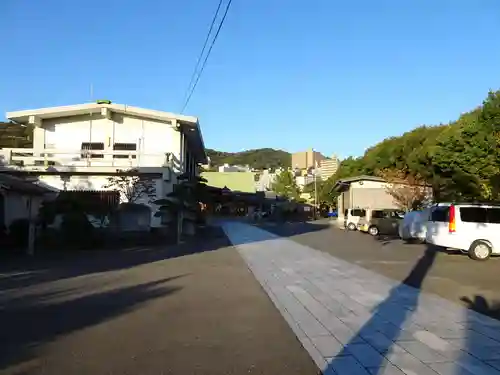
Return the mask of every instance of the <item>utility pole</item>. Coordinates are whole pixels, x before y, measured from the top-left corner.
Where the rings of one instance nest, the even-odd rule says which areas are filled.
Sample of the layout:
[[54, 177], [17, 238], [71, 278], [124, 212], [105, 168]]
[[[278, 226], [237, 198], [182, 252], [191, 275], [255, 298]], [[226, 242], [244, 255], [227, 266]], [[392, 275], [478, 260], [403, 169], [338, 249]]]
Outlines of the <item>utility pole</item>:
[[317, 171], [317, 162], [314, 157], [314, 149], [312, 149], [313, 158], [314, 164], [313, 174], [314, 182], [314, 212], [313, 210], [314, 216], [314, 220], [316, 219], [317, 215], [317, 177], [316, 179]]
[[[92, 111], [90, 111], [89, 114], [89, 149], [87, 157], [87, 166], [91, 166], [92, 148]], [[92, 103], [93, 99], [94, 90], [93, 87], [93, 83], [90, 83], [90, 88], [89, 86], [90, 92], [90, 100]]]
[[315, 167], [314, 172], [314, 182], [315, 200], [314, 217], [315, 220], [317, 216], [317, 206], [318, 202], [317, 191], [317, 171]]

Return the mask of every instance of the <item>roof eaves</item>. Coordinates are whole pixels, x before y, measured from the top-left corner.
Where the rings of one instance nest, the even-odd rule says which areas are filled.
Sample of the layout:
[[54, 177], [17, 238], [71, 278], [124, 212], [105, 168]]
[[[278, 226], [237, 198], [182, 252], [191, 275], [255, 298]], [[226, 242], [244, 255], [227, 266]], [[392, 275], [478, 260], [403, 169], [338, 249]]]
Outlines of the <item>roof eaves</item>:
[[72, 113], [81, 114], [87, 112], [95, 111], [97, 112], [102, 108], [106, 108], [113, 112], [124, 113], [129, 113], [135, 116], [168, 119], [174, 119], [180, 121], [197, 124], [198, 120], [196, 117], [149, 109], [131, 106], [124, 104], [109, 104], [85, 103], [84, 104], [80, 104], [64, 106], [40, 108], [36, 109], [7, 112], [6, 117], [10, 119], [26, 118], [30, 116], [49, 116], [52, 118], [57, 118], [60, 113], [60, 117], [71, 116]]
[[37, 194], [44, 194], [54, 192], [53, 190], [43, 186], [36, 184], [32, 182], [21, 179], [21, 178], [6, 174], [0, 174], [0, 184], [6, 188], [15, 191]]

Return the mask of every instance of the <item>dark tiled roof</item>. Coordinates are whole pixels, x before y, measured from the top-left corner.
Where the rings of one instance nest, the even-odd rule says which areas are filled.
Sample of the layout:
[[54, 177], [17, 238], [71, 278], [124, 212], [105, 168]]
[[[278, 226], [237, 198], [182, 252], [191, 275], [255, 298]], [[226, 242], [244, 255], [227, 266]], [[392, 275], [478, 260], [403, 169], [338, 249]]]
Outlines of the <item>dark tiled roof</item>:
[[21, 178], [13, 176], [5, 172], [0, 172], [0, 185], [1, 185], [10, 190], [27, 193], [30, 194], [39, 195], [47, 193], [52, 192], [52, 190]]

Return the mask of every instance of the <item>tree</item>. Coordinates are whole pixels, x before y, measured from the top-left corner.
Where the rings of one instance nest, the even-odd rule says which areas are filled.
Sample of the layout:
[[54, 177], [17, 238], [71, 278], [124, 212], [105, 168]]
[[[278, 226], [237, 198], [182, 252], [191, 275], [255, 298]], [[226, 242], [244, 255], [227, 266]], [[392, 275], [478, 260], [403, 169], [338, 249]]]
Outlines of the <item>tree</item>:
[[118, 191], [122, 199], [129, 203], [135, 203], [140, 198], [147, 196], [149, 204], [156, 196], [156, 189], [155, 182], [150, 178], [140, 175], [137, 169], [131, 169], [129, 170], [117, 170], [118, 174], [107, 178], [107, 182], [104, 187], [106, 189], [110, 189]]
[[434, 175], [438, 177], [434, 184], [438, 198], [442, 200], [460, 200], [464, 201], [485, 200], [497, 200], [499, 197], [496, 185], [500, 171], [500, 156], [498, 140], [498, 130], [500, 118], [500, 92], [490, 94], [481, 107], [468, 114], [463, 116], [438, 138], [435, 151], [431, 160], [431, 164]]
[[427, 203], [430, 197], [430, 188], [419, 176], [408, 174], [402, 171], [392, 170], [387, 169], [379, 172], [379, 176], [385, 179], [388, 183], [386, 190], [393, 198], [399, 208], [405, 211], [415, 210], [423, 208]]
[[[336, 206], [337, 200], [338, 195], [332, 192], [332, 188], [337, 180], [334, 175], [325, 180], [320, 180], [319, 178], [316, 182], [316, 191], [318, 202], [319, 204], [323, 204], [329, 206]], [[314, 182], [308, 184], [304, 187], [303, 192], [309, 193], [314, 197], [315, 191]]]
[[272, 190], [279, 195], [287, 198], [297, 200], [300, 195], [300, 191], [297, 185], [293, 175], [290, 171], [284, 170], [276, 176], [276, 180], [272, 186]]

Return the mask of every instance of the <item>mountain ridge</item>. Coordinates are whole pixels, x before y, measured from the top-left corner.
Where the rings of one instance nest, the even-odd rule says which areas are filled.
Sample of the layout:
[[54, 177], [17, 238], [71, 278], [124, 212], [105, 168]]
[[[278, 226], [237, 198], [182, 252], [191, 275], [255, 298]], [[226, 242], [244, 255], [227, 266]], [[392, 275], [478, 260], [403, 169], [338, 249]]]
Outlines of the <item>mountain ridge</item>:
[[291, 166], [291, 153], [283, 150], [271, 148], [266, 148], [252, 149], [239, 152], [226, 152], [207, 148], [206, 151], [207, 155], [210, 159], [211, 167], [217, 167], [225, 164], [234, 165], [248, 165], [252, 168], [257, 169], [274, 169], [280, 167], [287, 168]]

